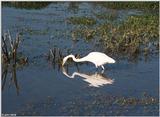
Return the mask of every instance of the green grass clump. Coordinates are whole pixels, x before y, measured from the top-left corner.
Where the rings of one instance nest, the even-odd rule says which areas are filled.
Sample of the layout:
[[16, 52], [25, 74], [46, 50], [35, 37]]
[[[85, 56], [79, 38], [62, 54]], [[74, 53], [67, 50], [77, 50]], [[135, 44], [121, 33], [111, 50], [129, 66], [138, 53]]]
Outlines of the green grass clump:
[[[119, 53], [127, 55], [132, 55], [136, 54], [140, 52], [146, 48], [150, 49], [150, 47], [148, 46], [151, 41], [156, 40], [157, 40], [159, 35], [158, 26], [158, 16], [150, 15], [144, 15], [140, 16], [132, 16], [128, 17], [128, 19], [117, 26], [110, 24], [104, 24], [100, 26], [97, 33], [101, 35], [98, 36], [100, 36], [104, 43], [106, 50], [111, 52], [114, 53]], [[141, 46], [144, 45], [143, 47]]]
[[83, 38], [84, 37], [86, 41], [88, 41], [94, 37], [96, 32], [95, 31], [94, 29], [90, 28], [81, 28], [83, 29], [78, 29], [73, 31], [72, 34], [72, 38], [74, 41], [77, 40], [78, 36], [79, 37]]
[[31, 35], [47, 35], [49, 33], [49, 29], [42, 29], [44, 30], [38, 29], [33, 29], [29, 27], [27, 27], [23, 30], [26, 32]]
[[86, 17], [70, 17], [68, 20], [68, 22], [73, 24], [77, 24], [82, 25], [80, 24], [85, 25], [92, 25], [96, 24], [96, 20], [92, 18]]
[[158, 19], [159, 19], [158, 16], [154, 15], [144, 15], [140, 16], [132, 16], [128, 17], [127, 21], [123, 23], [121, 27], [120, 26], [119, 30], [123, 30], [127, 31], [126, 30], [134, 33], [138, 35], [142, 35], [146, 37], [144, 38], [148, 38], [151, 39], [155, 37], [156, 38], [158, 38], [159, 33], [158, 22], [159, 24]]
[[104, 23], [100, 24], [95, 27], [83, 27], [73, 31], [72, 33], [72, 37], [76, 38], [80, 37], [86, 39], [88, 42], [90, 39], [98, 38], [104, 48], [107, 52], [118, 56], [129, 57], [129, 58], [136, 57], [142, 53], [145, 55], [147, 55], [152, 51], [157, 51], [154, 46], [155, 46], [156, 45], [151, 45], [151, 42], [157, 41], [158, 43], [159, 31], [159, 24], [158, 19], [159, 19], [158, 15], [155, 15], [149, 14], [148, 15], [144, 14], [146, 15], [130, 16], [125, 20], [121, 22], [118, 23], [120, 24]]
[[104, 2], [102, 3], [103, 2], [99, 3], [100, 5], [107, 8], [116, 9], [134, 9], [149, 10], [157, 10], [158, 12], [159, 7], [159, 3], [157, 2]]

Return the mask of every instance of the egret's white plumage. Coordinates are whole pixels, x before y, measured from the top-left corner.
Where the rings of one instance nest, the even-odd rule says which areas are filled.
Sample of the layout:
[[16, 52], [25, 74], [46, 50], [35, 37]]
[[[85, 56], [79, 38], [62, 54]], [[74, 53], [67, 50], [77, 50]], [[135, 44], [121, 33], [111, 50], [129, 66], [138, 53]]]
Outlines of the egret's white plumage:
[[86, 56], [82, 58], [78, 59], [77, 60], [73, 54], [72, 56], [72, 54], [65, 57], [64, 57], [62, 65], [64, 65], [68, 58], [72, 58], [74, 60], [72, 61], [79, 62], [85, 62], [83, 61], [92, 62], [94, 65], [95, 63], [96, 68], [100, 66], [104, 69], [104, 66], [103, 65], [107, 63], [115, 63], [115, 60], [112, 58], [103, 53], [99, 52], [92, 52], [90, 53]]

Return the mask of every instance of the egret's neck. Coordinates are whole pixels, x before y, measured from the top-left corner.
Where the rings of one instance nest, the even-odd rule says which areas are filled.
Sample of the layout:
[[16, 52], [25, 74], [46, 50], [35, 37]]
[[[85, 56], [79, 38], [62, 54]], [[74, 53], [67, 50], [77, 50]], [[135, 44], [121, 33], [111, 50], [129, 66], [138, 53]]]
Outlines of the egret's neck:
[[85, 57], [78, 59], [76, 59], [73, 55], [72, 57], [73, 61], [78, 62], [82, 62], [86, 61]]

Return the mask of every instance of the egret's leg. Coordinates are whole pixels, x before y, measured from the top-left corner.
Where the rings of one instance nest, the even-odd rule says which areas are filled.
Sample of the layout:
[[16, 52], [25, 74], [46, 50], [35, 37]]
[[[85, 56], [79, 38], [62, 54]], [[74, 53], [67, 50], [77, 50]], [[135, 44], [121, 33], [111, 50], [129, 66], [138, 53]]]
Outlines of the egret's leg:
[[105, 69], [103, 65], [101, 65], [101, 66], [103, 70], [100, 72], [103, 74]]
[[98, 67], [99, 66], [95, 65], [96, 67], [96, 71], [98, 71]]
[[103, 74], [104, 73], [104, 69], [100, 72]]
[[102, 69], [104, 70], [105, 69], [103, 65], [101, 65]]

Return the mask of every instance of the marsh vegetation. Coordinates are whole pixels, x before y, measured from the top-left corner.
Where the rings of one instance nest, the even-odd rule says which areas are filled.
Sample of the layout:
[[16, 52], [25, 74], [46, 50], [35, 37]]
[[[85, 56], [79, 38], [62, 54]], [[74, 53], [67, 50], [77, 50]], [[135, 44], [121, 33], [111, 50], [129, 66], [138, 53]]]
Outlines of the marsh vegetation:
[[[117, 14], [115, 10], [112, 11], [111, 9], [111, 13], [106, 15], [105, 13], [103, 14], [95, 14], [96, 17], [98, 17], [97, 21], [97, 25], [95, 27], [94, 25], [95, 23], [90, 26], [88, 26], [87, 22], [88, 24], [90, 18], [90, 22], [96, 21], [94, 18], [75, 17], [75, 18], [71, 17], [70, 22], [78, 26], [73, 30], [72, 35], [72, 39], [76, 41], [79, 37], [86, 40], [87, 41], [97, 38], [99, 42], [102, 42], [98, 45], [102, 45], [106, 52], [106, 53], [110, 53], [116, 55], [116, 57], [121, 56], [125, 56], [131, 58], [134, 56], [137, 56], [142, 55], [146, 56], [149, 54], [153, 54], [158, 53], [159, 47], [159, 42], [158, 40], [159, 36], [159, 32], [158, 28], [159, 24], [159, 17], [157, 14], [147, 13], [149, 12], [142, 14], [144, 15], [136, 15], [130, 16], [125, 19], [121, 21], [117, 21], [118, 17], [118, 12]], [[103, 20], [102, 23], [98, 23], [99, 22], [98, 20]]]

